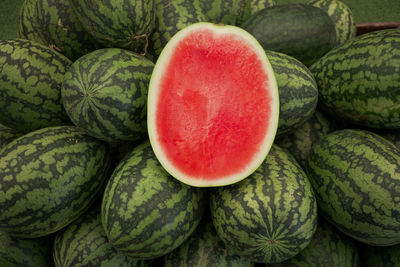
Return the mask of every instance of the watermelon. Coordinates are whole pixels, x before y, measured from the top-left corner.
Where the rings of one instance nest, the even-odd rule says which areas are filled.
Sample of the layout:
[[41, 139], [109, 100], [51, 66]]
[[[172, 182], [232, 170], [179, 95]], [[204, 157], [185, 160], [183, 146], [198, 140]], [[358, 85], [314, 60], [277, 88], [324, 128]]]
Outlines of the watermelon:
[[101, 205], [102, 223], [108, 240], [116, 250], [123, 254], [139, 259], [148, 260], [164, 256], [182, 244], [193, 232], [201, 220], [205, 206], [205, 191], [201, 188], [192, 187], [184, 184], [171, 177], [160, 165], [148, 141], [133, 148], [116, 167], [106, 187]]
[[333, 49], [321, 58], [310, 67], [318, 85], [319, 91], [319, 103], [321, 108], [335, 117], [349, 123], [372, 128], [400, 128], [400, 95], [397, 90], [400, 86], [400, 29], [387, 29], [364, 34]]
[[19, 38], [32, 40], [47, 46], [61, 53], [73, 61], [87, 53], [93, 50], [100, 48], [100, 44], [88, 33], [84, 29], [74, 12], [68, 0], [28, 0], [23, 2], [19, 19], [19, 30], [18, 34]]
[[220, 186], [234, 183], [245, 178], [255, 171], [265, 158], [273, 142], [276, 133], [279, 117], [279, 97], [275, 77], [271, 66], [264, 51], [257, 41], [249, 34], [236, 26], [195, 23], [178, 32], [166, 45], [155, 65], [149, 86], [147, 120], [150, 141], [156, 156], [167, 172], [180, 181], [193, 186]]
[[130, 257], [118, 253], [107, 240], [101, 221], [101, 214], [100, 209], [97, 205], [92, 208], [80, 218], [58, 232], [55, 238], [53, 251], [55, 266], [59, 267], [101, 266], [137, 267], [149, 266], [144, 261], [140, 261]]
[[356, 26], [353, 15], [351, 10], [344, 2], [337, 0], [312, 0], [306, 3], [308, 4], [317, 7], [321, 9], [327, 13], [333, 21], [335, 26], [336, 36], [336, 44], [340, 45], [352, 39], [356, 36]]
[[277, 4], [276, 2], [278, 1], [274, 0], [250, 0], [251, 15], [265, 8], [276, 5]]
[[57, 231], [67, 225], [85, 212], [103, 189], [110, 173], [110, 160], [107, 144], [89, 136], [74, 126], [55, 126], [34, 131], [15, 139], [0, 150], [0, 231], [5, 231], [11, 235], [26, 238], [33, 238], [48, 235]]
[[309, 177], [315, 191], [321, 213], [340, 230], [351, 237], [361, 242], [371, 245], [388, 246], [400, 243], [400, 152], [394, 144], [378, 135], [366, 130], [345, 129], [332, 132], [326, 135], [313, 145], [308, 158], [307, 171]]
[[325, 113], [319, 109], [316, 109], [312, 115], [307, 121], [297, 128], [292, 132], [288, 134], [277, 137], [274, 142], [280, 147], [288, 150], [295, 158], [300, 165], [305, 169], [309, 152], [313, 144], [330, 132], [338, 128], [338, 123], [333, 120]]
[[334, 24], [330, 17], [325, 12], [318, 8], [310, 5], [302, 4], [289, 4], [285, 5], [277, 5], [263, 9], [255, 13], [240, 26], [254, 36], [266, 50], [271, 50], [283, 53], [293, 57], [299, 60], [308, 67], [335, 46], [336, 38], [336, 33]]
[[178, 31], [194, 23], [206, 21], [206, 18], [200, 0], [193, 1], [191, 0], [180, 1], [174, 0], [154, 0], [155, 6], [155, 26], [153, 32], [150, 37], [149, 48], [149, 53], [148, 57], [154, 60], [156, 60], [167, 43]]
[[53, 236], [48, 236], [39, 238], [29, 239], [24, 239], [13, 237], [2, 231], [0, 231], [0, 266], [6, 267], [10, 267], [31, 266], [49, 267], [53, 266], [52, 249], [53, 242], [54, 238]]
[[19, 137], [24, 134], [17, 131], [6, 126], [0, 124], [0, 149], [7, 144], [13, 140]]
[[63, 107], [61, 100], [61, 84], [64, 78], [65, 73], [72, 63], [69, 59], [55, 51], [43, 45], [28, 40], [18, 39], [10, 39], [6, 40], [0, 40], [0, 123], [23, 133], [25, 133], [42, 128], [67, 124], [71, 123]]
[[205, 15], [207, 22], [217, 23], [218, 24], [239, 25], [249, 18], [251, 14], [251, 5], [250, 0], [232, 0], [228, 1], [224, 0], [212, 0], [214, 1], [206, 0], [202, 0], [201, 3], [203, 6], [203, 12]]
[[365, 267], [377, 267], [375, 266], [384, 267], [395, 267], [400, 266], [400, 244], [390, 246], [377, 246], [361, 245], [359, 251], [360, 249], [361, 264]]
[[310, 243], [317, 226], [317, 203], [309, 181], [305, 173], [293, 157], [289, 153], [275, 145], [273, 145], [269, 154], [260, 167], [249, 177], [235, 184], [210, 189], [210, 205], [213, 223], [218, 235], [229, 249], [251, 261], [262, 263], [278, 263], [295, 256]]
[[125, 140], [134, 141], [143, 139], [147, 137], [146, 120], [147, 104], [147, 94], [149, 82], [154, 65], [151, 61], [136, 53], [118, 48], [104, 48], [89, 53], [74, 62], [65, 75], [61, 90], [61, 97], [65, 109], [74, 124], [84, 130], [93, 137], [110, 142], [116, 142]]
[[[307, 247], [294, 257], [280, 263], [275, 264], [271, 264], [267, 267], [297, 267], [320, 266], [354, 267], [360, 266], [360, 259], [356, 243], [354, 240], [343, 234], [325, 220], [319, 217], [318, 221], [318, 225], [315, 233], [310, 243]], [[374, 265], [378, 267], [383, 265]]]
[[69, 0], [74, 11], [85, 29], [99, 42], [106, 47], [116, 47], [131, 50], [140, 53], [146, 53], [149, 37], [153, 29], [155, 16], [154, 11], [154, 0], [114, 0], [92, 1]]
[[253, 267], [255, 264], [227, 249], [223, 241], [218, 236], [210, 218], [209, 212], [207, 212], [193, 234], [179, 247], [163, 257], [163, 267], [190, 266], [211, 266], [226, 267], [230, 266], [235, 267]]
[[279, 90], [279, 100], [280, 104], [279, 119], [277, 134], [278, 137], [293, 131], [312, 116], [316, 108], [318, 100], [318, 89], [313, 76], [306, 66], [296, 59], [283, 53], [272, 51], [265, 51], [273, 69]]

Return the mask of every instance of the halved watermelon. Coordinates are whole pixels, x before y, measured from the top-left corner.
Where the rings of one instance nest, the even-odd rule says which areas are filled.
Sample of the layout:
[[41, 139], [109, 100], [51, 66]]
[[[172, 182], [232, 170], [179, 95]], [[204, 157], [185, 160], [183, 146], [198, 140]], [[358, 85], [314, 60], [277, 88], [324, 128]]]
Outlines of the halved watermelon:
[[189, 185], [202, 187], [228, 185], [244, 179], [257, 169], [267, 156], [276, 134], [279, 114], [279, 102], [277, 86], [272, 68], [262, 47], [253, 36], [239, 27], [201, 22], [190, 25], [174, 35], [163, 49], [155, 65], [149, 86], [147, 119], [149, 136], [152, 147], [162, 166], [175, 178]]

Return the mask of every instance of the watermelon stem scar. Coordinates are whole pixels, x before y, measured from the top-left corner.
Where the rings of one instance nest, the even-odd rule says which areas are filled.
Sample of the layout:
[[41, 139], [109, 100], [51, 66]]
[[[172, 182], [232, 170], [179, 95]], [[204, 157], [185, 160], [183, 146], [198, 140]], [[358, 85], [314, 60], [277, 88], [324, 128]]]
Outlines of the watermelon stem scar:
[[195, 23], [178, 32], [166, 45], [156, 63], [149, 86], [148, 105], [148, 126], [150, 141], [155, 154], [162, 165], [172, 176], [185, 183], [194, 186], [218, 186], [235, 183], [250, 175], [260, 165], [267, 155], [272, 144], [276, 133], [279, 113], [279, 101], [276, 81], [272, 68], [262, 47], [248, 32], [234, 26], [205, 23]]

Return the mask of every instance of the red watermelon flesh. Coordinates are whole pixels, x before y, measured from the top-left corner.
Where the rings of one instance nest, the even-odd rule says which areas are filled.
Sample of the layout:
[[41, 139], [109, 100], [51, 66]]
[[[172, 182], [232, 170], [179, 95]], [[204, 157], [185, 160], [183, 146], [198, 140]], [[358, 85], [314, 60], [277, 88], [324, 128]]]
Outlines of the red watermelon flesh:
[[242, 180], [253, 172], [261, 163], [267, 155], [276, 133], [279, 109], [277, 88], [272, 69], [262, 48], [250, 34], [234, 26], [218, 25], [207, 23], [196, 23], [177, 33], [165, 47], [156, 64], [150, 83], [148, 105], [148, 122], [150, 139], [154, 151], [163, 166], [171, 175], [185, 183], [195, 186], [217, 186], [229, 184]]

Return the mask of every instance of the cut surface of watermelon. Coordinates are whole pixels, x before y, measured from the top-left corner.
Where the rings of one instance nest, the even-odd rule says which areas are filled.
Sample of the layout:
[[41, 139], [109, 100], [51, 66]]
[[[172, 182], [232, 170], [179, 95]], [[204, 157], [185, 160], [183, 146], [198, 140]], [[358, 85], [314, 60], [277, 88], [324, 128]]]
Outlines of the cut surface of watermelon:
[[268, 154], [276, 133], [278, 123], [279, 103], [276, 81], [271, 66], [263, 49], [252, 35], [237, 27], [226, 25], [217, 25], [209, 23], [194, 23], [175, 34], [164, 48], [156, 63], [149, 86], [148, 105], [148, 131], [151, 144], [158, 159], [167, 172], [180, 181], [193, 186], [220, 186], [234, 183], [243, 179], [255, 171]]

